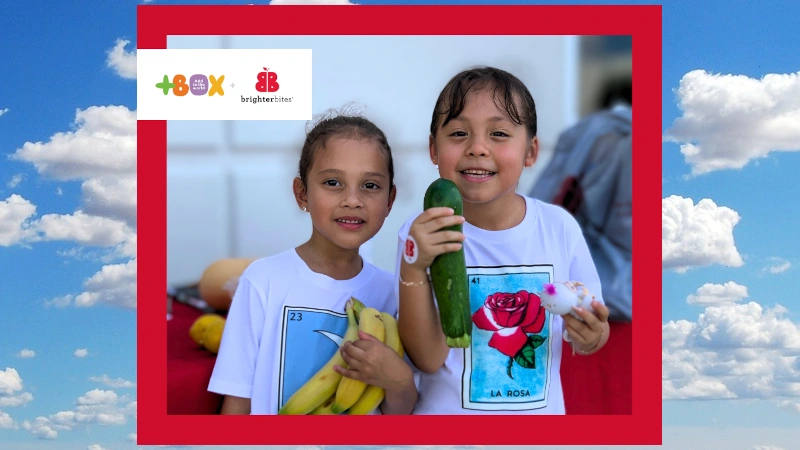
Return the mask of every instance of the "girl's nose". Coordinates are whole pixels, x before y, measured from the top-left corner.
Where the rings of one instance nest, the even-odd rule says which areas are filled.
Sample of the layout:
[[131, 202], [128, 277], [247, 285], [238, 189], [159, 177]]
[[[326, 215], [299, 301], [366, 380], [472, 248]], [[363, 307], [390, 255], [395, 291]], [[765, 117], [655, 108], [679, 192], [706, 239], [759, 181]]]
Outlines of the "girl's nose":
[[470, 142], [467, 148], [466, 155], [469, 156], [477, 156], [482, 157], [488, 155], [488, 147], [486, 143], [484, 138], [478, 137], [473, 137]]
[[363, 202], [361, 198], [360, 192], [358, 188], [349, 189], [345, 192], [344, 197], [341, 204], [342, 207], [355, 208], [359, 208], [363, 207]]

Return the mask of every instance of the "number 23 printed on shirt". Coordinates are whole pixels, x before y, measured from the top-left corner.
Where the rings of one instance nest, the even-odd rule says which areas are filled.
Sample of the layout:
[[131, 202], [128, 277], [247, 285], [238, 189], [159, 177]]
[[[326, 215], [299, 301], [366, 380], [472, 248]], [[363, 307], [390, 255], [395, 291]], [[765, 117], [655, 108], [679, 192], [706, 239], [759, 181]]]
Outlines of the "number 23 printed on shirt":
[[333, 354], [337, 352], [347, 328], [347, 318], [346, 314], [326, 310], [303, 307], [284, 306], [283, 314], [281, 340], [279, 388], [278, 393], [278, 409], [309, 379], [324, 365], [328, 362]]

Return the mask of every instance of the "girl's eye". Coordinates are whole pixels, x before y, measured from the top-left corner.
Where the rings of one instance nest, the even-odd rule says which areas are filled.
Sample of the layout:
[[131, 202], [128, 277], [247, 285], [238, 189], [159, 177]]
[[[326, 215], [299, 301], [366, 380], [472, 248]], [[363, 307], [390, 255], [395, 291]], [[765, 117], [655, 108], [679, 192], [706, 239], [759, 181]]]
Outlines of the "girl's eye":
[[366, 183], [363, 185], [368, 189], [378, 189], [380, 188], [377, 184], [370, 182]]
[[449, 136], [458, 137], [464, 137], [466, 136], [466, 132], [462, 131], [457, 131], [453, 133]]
[[492, 135], [496, 137], [509, 137], [507, 136], [509, 135], [504, 132], [500, 131], [497, 131], [492, 133]]
[[331, 179], [329, 180], [325, 180], [323, 183], [323, 184], [328, 186], [335, 187], [339, 185], [339, 183], [337, 180]]

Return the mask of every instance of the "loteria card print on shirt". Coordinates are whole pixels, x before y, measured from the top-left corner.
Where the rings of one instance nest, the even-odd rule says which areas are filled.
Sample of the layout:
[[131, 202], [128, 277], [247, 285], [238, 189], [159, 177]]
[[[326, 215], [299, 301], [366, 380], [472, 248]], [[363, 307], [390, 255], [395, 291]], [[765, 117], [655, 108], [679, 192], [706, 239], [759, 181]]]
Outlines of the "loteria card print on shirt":
[[282, 323], [281, 345], [278, 400], [278, 410], [307, 381], [322, 367], [326, 364], [339, 348], [348, 325], [347, 315], [327, 310], [293, 306], [285, 306]]
[[468, 268], [468, 275], [473, 326], [472, 345], [464, 351], [464, 372], [462, 378], [462, 406], [466, 409], [493, 411], [507, 410], [516, 411], [530, 410], [546, 407], [550, 382], [550, 371], [553, 355], [552, 316], [543, 309], [538, 294], [544, 284], [552, 282], [554, 268], [550, 265], [532, 266], [480, 267]]

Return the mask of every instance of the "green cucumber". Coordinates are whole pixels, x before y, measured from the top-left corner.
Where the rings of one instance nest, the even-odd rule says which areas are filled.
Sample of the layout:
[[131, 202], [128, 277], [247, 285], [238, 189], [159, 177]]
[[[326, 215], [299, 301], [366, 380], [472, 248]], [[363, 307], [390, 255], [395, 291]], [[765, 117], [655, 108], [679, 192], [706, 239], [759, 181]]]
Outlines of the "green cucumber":
[[[464, 246], [458, 251], [441, 254], [435, 258], [430, 268], [431, 281], [438, 306], [439, 314], [442, 327], [449, 348], [469, 348], [471, 341], [472, 325], [469, 296], [469, 288], [466, 268]], [[439, 178], [432, 183], [427, 189], [424, 200], [424, 210], [435, 207], [448, 207], [453, 209], [455, 215], [463, 216], [463, 200], [456, 184], [447, 179]], [[463, 225], [458, 225], [442, 229], [463, 232]]]

